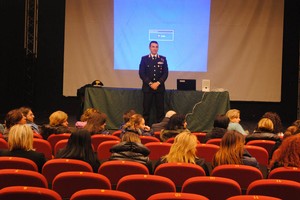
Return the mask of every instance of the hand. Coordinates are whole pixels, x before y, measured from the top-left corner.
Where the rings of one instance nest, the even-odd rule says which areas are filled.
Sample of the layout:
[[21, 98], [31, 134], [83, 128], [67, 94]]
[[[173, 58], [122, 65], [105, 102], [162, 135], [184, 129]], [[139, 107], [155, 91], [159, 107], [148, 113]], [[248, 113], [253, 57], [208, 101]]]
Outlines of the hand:
[[144, 126], [144, 131], [150, 131], [150, 127], [148, 126]]
[[151, 84], [151, 86], [150, 86], [153, 90], [157, 90], [157, 89], [160, 84], [159, 82], [153, 82], [155, 83]]

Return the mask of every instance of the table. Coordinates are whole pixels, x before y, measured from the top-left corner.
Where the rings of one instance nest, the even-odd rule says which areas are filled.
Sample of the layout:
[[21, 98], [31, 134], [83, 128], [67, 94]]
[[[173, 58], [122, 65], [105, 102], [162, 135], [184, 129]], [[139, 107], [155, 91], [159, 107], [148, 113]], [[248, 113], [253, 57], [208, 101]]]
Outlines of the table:
[[[217, 114], [225, 114], [230, 108], [230, 100], [228, 91], [218, 92], [186, 91], [176, 90], [166, 90], [165, 95], [165, 111], [173, 110], [181, 114], [186, 114], [187, 123], [189, 131], [197, 132], [201, 131], [205, 132], [210, 131], [213, 127], [213, 123], [214, 119]], [[124, 112], [130, 109], [134, 109], [138, 113], [142, 114], [142, 102], [143, 94], [141, 89], [116, 88], [102, 87], [103, 88], [95, 87], [86, 87], [84, 98], [84, 110], [88, 108], [95, 108], [103, 112], [108, 116], [107, 125], [107, 129], [118, 129], [123, 121], [122, 117]], [[150, 117], [150, 122], [153, 121], [155, 110], [152, 110]]]

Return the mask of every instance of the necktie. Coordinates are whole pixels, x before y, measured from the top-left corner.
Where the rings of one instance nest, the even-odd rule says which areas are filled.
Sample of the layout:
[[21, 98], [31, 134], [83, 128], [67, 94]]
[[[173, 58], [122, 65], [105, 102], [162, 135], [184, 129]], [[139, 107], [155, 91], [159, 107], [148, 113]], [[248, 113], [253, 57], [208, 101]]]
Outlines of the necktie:
[[153, 60], [157, 59], [156, 58], [156, 56], [153, 56]]

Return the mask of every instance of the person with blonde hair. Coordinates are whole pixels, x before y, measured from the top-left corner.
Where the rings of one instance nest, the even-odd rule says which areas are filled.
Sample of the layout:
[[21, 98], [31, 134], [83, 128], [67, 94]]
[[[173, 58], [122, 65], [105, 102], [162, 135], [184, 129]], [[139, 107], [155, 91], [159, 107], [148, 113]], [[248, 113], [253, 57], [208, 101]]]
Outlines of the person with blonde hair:
[[245, 141], [246, 139], [246, 145], [249, 141], [256, 140], [269, 140], [274, 141], [276, 142], [269, 156], [270, 160], [272, 157], [272, 155], [275, 150], [279, 147], [281, 143], [281, 139], [277, 134], [273, 132], [274, 128], [274, 125], [271, 119], [267, 118], [262, 118], [258, 123], [257, 127], [258, 127], [253, 133], [246, 136]]
[[18, 124], [11, 127], [9, 134], [8, 143], [9, 149], [7, 150], [0, 150], [0, 156], [6, 156], [21, 157], [29, 159], [33, 161], [37, 164], [39, 171], [41, 172], [42, 167], [46, 161], [46, 159], [43, 153], [41, 153], [34, 151], [33, 146], [33, 133], [32, 128], [25, 124]]
[[217, 152], [213, 158], [212, 165], [213, 168], [220, 165], [230, 164], [245, 165], [253, 166], [259, 168], [259, 165], [256, 159], [250, 155], [250, 154], [244, 147], [245, 140], [243, 135], [236, 131], [228, 131], [223, 136], [220, 144], [220, 148]]
[[152, 167], [152, 163], [149, 158], [148, 155], [150, 154], [150, 150], [141, 143], [140, 137], [136, 133], [130, 132], [125, 132], [120, 143], [115, 145], [110, 149], [111, 155], [110, 159], [108, 160], [127, 160], [141, 163], [145, 165], [148, 169], [150, 174], [153, 172]]
[[207, 175], [209, 175], [209, 171], [204, 159], [200, 158], [197, 157], [196, 152], [197, 141], [197, 137], [189, 131], [185, 130], [177, 135], [174, 140], [174, 142], [171, 147], [169, 153], [166, 155], [161, 157], [155, 165], [154, 171], [160, 164], [165, 163], [178, 163], [176, 162], [185, 163], [189, 163], [196, 164], [202, 167]]
[[122, 138], [123, 134], [126, 132], [131, 132], [135, 133], [139, 135], [152, 136], [154, 135], [153, 131], [149, 126], [145, 125], [145, 121], [142, 115], [138, 114], [133, 114], [135, 115], [132, 115], [127, 123], [123, 126], [122, 133], [120, 134], [120, 138]]
[[99, 113], [99, 111], [97, 109], [93, 108], [87, 108], [81, 116], [80, 121], [78, 121], [75, 123], [75, 127], [78, 128], [84, 128], [87, 123], [87, 121], [90, 117], [92, 113]]
[[46, 139], [52, 134], [71, 133], [71, 131], [68, 125], [68, 115], [64, 112], [59, 110], [52, 113], [49, 118], [49, 124], [41, 126], [41, 134], [44, 139]]
[[240, 116], [240, 110], [236, 109], [231, 109], [227, 111], [226, 116], [229, 118], [230, 122], [229, 122], [227, 130], [233, 130], [237, 131], [242, 134], [245, 135], [247, 135], [247, 133], [241, 125], [240, 122], [241, 121]]

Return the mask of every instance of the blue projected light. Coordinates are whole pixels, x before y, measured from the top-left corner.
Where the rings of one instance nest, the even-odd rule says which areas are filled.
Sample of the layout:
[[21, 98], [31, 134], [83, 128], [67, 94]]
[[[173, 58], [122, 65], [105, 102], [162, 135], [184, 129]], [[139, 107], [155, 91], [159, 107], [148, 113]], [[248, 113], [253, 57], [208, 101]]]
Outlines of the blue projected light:
[[159, 54], [166, 56], [170, 71], [207, 72], [207, 62], [209, 31], [210, 7], [210, 0], [191, 0], [187, 1], [177, 0], [154, 0], [150, 1], [132, 0], [114, 0], [114, 69], [119, 70], [138, 70], [141, 57], [145, 55], [149, 54], [149, 43], [153, 40], [158, 41], [159, 45]]

